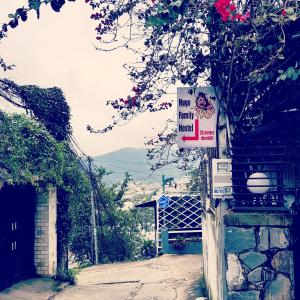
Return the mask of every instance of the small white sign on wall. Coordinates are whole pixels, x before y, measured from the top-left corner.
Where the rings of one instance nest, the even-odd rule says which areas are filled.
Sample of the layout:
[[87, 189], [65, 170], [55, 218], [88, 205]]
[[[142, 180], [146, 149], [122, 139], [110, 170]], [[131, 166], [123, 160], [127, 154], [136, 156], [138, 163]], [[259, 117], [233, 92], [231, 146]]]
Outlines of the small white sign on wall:
[[232, 198], [232, 170], [231, 159], [213, 159], [212, 162], [212, 180], [213, 198], [217, 199], [218, 198]]

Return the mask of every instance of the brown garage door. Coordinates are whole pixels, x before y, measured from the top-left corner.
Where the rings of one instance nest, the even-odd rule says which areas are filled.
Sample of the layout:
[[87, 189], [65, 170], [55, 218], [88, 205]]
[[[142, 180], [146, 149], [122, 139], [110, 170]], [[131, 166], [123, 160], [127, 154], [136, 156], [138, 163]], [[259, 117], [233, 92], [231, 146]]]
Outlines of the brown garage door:
[[11, 186], [5, 185], [0, 191], [0, 290], [6, 288], [15, 283], [26, 278], [31, 277], [34, 273], [34, 223], [35, 199], [36, 195], [33, 187], [28, 185], [16, 186]]

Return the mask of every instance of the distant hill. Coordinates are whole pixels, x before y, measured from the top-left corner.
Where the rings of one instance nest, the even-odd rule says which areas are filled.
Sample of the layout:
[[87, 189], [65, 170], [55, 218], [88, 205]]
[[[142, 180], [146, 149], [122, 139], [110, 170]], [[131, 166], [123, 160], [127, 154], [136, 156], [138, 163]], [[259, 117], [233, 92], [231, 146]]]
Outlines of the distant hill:
[[106, 182], [111, 183], [120, 182], [124, 177], [125, 172], [129, 173], [135, 181], [147, 181], [152, 183], [156, 182], [161, 183], [161, 176], [166, 174], [166, 177], [174, 177], [176, 181], [184, 174], [182, 170], [178, 170], [176, 166], [168, 166], [156, 171], [151, 175], [150, 165], [147, 162], [147, 153], [146, 149], [140, 148], [124, 148], [119, 150], [102, 155], [97, 156], [93, 158], [96, 165], [105, 167], [108, 170], [114, 172], [106, 178]]

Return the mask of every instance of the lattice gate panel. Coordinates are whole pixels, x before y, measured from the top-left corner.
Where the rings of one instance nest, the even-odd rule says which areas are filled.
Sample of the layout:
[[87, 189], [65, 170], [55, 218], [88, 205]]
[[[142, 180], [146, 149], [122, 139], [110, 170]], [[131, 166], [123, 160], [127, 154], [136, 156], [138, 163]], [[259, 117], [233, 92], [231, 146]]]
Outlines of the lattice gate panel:
[[172, 240], [172, 237], [177, 237], [181, 236], [190, 239], [197, 238], [201, 238], [202, 234], [202, 229], [201, 216], [202, 210], [201, 203], [200, 199], [201, 199], [200, 195], [195, 195], [192, 194], [188, 195], [172, 195], [174, 196], [166, 195], [170, 199], [168, 207], [157, 207], [157, 222], [158, 226], [157, 231], [157, 249], [158, 253], [162, 247], [161, 242], [161, 230], [165, 229], [168, 230], [169, 236], [169, 241]]
[[200, 196], [198, 195], [193, 196], [189, 195], [182, 196], [169, 196], [170, 201], [168, 207], [164, 208], [158, 208], [158, 219], [159, 229], [177, 230], [184, 229], [184, 230], [191, 229], [201, 229], [201, 214], [202, 210], [200, 200]]

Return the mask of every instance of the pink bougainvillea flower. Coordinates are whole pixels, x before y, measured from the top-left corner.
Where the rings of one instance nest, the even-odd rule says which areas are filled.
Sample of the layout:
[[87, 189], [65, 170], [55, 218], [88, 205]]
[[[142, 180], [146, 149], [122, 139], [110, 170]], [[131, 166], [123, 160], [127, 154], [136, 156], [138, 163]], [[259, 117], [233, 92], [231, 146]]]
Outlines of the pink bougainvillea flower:
[[249, 19], [251, 16], [250, 12], [248, 10], [245, 14], [246, 19]]
[[231, 4], [229, 7], [230, 11], [236, 11], [236, 5], [235, 4]]
[[231, 0], [218, 0], [214, 3], [214, 7], [215, 7], [223, 22], [231, 21], [235, 21], [235, 20], [242, 23], [248, 20], [251, 16], [249, 11], [248, 11], [244, 14], [237, 13], [237, 8], [235, 3]]
[[238, 21], [240, 21], [240, 20], [242, 16], [242, 15], [238, 13], [235, 15], [235, 19]]
[[282, 16], [286, 16], [287, 13], [285, 9], [284, 8], [281, 12]]
[[246, 15], [243, 15], [241, 16], [239, 21], [243, 23], [244, 22], [247, 20], [245, 16]]

